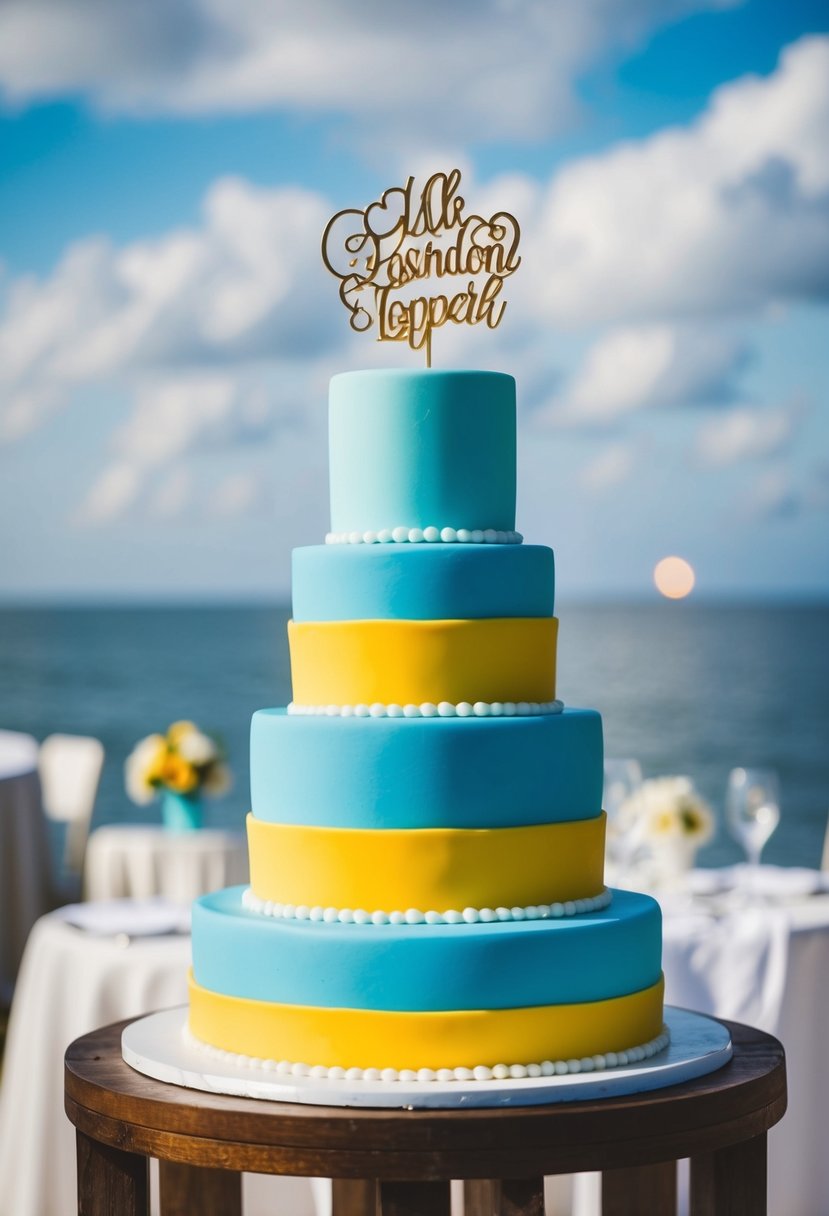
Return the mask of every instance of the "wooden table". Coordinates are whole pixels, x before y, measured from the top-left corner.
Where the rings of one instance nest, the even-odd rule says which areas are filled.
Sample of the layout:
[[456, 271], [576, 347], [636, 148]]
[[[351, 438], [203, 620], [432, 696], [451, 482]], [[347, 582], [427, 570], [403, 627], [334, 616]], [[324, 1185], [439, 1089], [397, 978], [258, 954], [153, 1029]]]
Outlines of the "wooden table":
[[772, 1036], [729, 1022], [734, 1046], [733, 1062], [709, 1076], [677, 1086], [630, 1097], [535, 1107], [444, 1111], [356, 1109], [274, 1103], [209, 1094], [157, 1082], [132, 1070], [120, 1057], [121, 1022], [78, 1039], [68, 1049], [65, 1062], [65, 1110], [77, 1129], [79, 1216], [146, 1216], [149, 1211], [148, 1157], [159, 1158], [163, 1216], [240, 1216], [242, 1171], [334, 1178], [334, 1216], [450, 1216], [450, 1179], [464, 1179], [465, 1216], [544, 1216], [543, 1175], [602, 1170], [604, 1216], [673, 1216], [676, 1210], [676, 1159], [691, 1157], [691, 1216], [761, 1216], [766, 1210], [766, 1134], [787, 1109], [783, 1046]]

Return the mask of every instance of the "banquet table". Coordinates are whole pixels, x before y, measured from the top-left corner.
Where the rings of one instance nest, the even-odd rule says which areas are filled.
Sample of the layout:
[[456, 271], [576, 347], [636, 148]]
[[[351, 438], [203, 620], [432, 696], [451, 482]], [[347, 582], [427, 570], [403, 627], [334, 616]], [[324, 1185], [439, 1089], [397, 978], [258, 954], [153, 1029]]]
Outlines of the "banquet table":
[[[76, 1216], [75, 1135], [63, 1109], [63, 1056], [73, 1039], [111, 1022], [186, 1001], [190, 948], [186, 911], [168, 900], [71, 905], [40, 918], [32, 931], [21, 966], [9, 1023], [0, 1089], [0, 1216]], [[245, 1216], [273, 1216], [273, 1212], [290, 1212], [292, 1216], [315, 1216], [313, 1189], [310, 1180], [245, 1176]]]
[[84, 869], [84, 889], [86, 898], [92, 900], [163, 897], [187, 905], [200, 895], [248, 881], [248, 857], [245, 837], [241, 833], [204, 829], [182, 832], [171, 831], [155, 825], [115, 824], [100, 827], [91, 834], [87, 847]]
[[51, 880], [47, 828], [41, 805], [37, 765], [38, 744], [33, 737], [19, 732], [0, 731], [0, 1004], [6, 1003], [10, 996], [29, 931], [37, 919], [49, 909], [51, 900]]

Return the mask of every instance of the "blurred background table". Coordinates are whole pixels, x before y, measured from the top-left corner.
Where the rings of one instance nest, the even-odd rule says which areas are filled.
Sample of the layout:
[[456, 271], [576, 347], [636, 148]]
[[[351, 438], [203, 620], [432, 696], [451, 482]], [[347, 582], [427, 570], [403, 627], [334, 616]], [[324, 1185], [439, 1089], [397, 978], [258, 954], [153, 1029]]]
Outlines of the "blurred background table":
[[0, 1005], [8, 1002], [29, 931], [34, 923], [51, 905], [52, 892], [47, 828], [42, 809], [38, 772], [38, 743], [30, 735], [0, 730]]
[[[191, 953], [187, 911], [170, 901], [154, 900], [68, 906], [41, 918], [32, 930], [21, 966], [10, 1017], [0, 1089], [0, 1216], [76, 1216], [75, 1132], [63, 1111], [63, 1055], [73, 1039], [114, 1021], [186, 1002]], [[289, 1212], [293, 1216], [315, 1216], [313, 1193], [310, 1181], [247, 1176], [244, 1183], [246, 1216], [271, 1216], [275, 1212]]]
[[100, 900], [132, 897], [142, 899], [161, 896], [181, 904], [188, 904], [199, 895], [248, 881], [248, 857], [246, 839], [241, 833], [204, 829], [187, 832], [172, 832], [161, 827], [125, 824], [103, 826], [92, 832], [87, 845], [84, 873], [84, 891], [87, 899]]
[[763, 866], [758, 875], [757, 900], [743, 903], [742, 885], [746, 867], [735, 867], [720, 871], [696, 871], [688, 877], [688, 893], [660, 895], [664, 914], [664, 964], [667, 1002], [734, 1020], [746, 1021], [779, 1038], [786, 1049], [789, 1101], [787, 1116], [769, 1134], [769, 1216], [811, 1216], [829, 1210], [829, 1157], [817, 1132], [829, 1121], [829, 1052], [826, 1011], [829, 1006], [829, 899], [825, 877], [814, 871]]

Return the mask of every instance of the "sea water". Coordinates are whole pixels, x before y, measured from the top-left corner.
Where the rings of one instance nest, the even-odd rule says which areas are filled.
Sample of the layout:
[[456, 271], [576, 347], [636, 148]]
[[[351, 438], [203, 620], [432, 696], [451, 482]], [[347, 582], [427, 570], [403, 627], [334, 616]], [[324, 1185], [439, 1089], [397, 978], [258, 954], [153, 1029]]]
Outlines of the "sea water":
[[[737, 766], [772, 767], [780, 774], [782, 822], [764, 852], [764, 861], [818, 866], [829, 802], [829, 605], [722, 605], [657, 603], [651, 604], [560, 605], [558, 694], [567, 704], [596, 707], [604, 717], [606, 755], [639, 760], [646, 776], [686, 773], [718, 814], [718, 835], [700, 856], [706, 864], [722, 864], [742, 857], [722, 821], [728, 771]], [[221, 738], [236, 780], [229, 796], [206, 805], [208, 824], [241, 828], [248, 809], [248, 733], [250, 717], [256, 708], [285, 704], [291, 699], [285, 606], [221, 607], [8, 608], [0, 610], [0, 728], [26, 731], [41, 739], [54, 731], [94, 735], [102, 740], [107, 755], [93, 824], [122, 821], [153, 822], [160, 816], [157, 804], [138, 808], [126, 798], [123, 764], [136, 740], [185, 717]]]

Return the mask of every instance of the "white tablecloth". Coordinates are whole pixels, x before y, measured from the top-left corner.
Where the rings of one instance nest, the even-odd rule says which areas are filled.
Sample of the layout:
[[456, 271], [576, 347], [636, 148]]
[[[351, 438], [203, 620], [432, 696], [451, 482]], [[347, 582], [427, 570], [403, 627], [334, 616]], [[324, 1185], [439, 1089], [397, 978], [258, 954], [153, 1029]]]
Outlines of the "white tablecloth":
[[242, 834], [206, 829], [189, 832], [171, 832], [160, 827], [124, 824], [104, 826], [93, 832], [88, 842], [84, 871], [84, 888], [87, 899], [96, 900], [133, 897], [142, 899], [160, 896], [187, 905], [200, 895], [248, 881], [248, 857], [246, 841]]
[[41, 806], [37, 766], [38, 743], [30, 736], [16, 732], [0, 731], [0, 1001], [7, 999], [11, 991], [29, 931], [34, 923], [50, 907], [51, 887], [47, 829]]
[[[42, 918], [33, 929], [24, 956], [11, 1014], [0, 1091], [0, 1216], [76, 1216], [75, 1135], [63, 1109], [63, 1057], [68, 1044], [77, 1037], [108, 1023], [186, 1001], [186, 977], [190, 962], [189, 935], [120, 938], [115, 935], [98, 936], [67, 924], [71, 909], [62, 909]], [[296, 1216], [314, 1216], [311, 1185], [307, 1180], [258, 1177], [245, 1177], [245, 1216], [270, 1216], [277, 1211]], [[180, 908], [167, 904], [171, 925], [181, 918]], [[79, 905], [88, 914], [95, 905]], [[150, 909], [157, 920], [158, 902]]]

